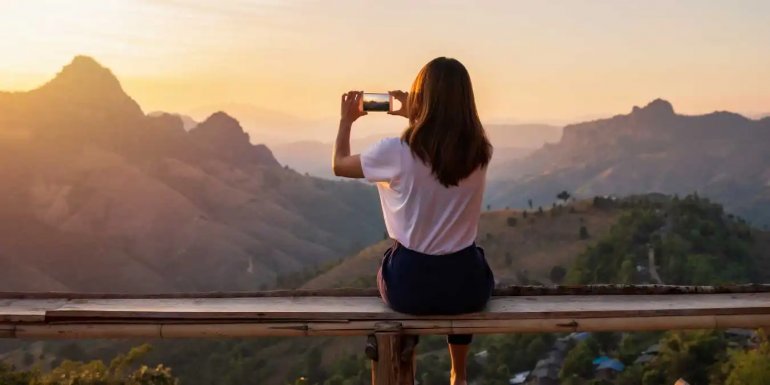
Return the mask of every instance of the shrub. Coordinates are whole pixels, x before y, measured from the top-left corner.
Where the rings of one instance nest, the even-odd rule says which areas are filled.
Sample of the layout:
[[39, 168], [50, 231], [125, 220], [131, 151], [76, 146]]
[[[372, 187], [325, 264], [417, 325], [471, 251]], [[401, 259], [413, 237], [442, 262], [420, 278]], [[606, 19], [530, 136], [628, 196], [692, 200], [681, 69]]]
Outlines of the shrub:
[[587, 229], [585, 225], [581, 225], [580, 228], [579, 233], [579, 237], [581, 240], [585, 240], [589, 238], [590, 236]]
[[553, 266], [550, 272], [549, 277], [552, 282], [556, 284], [561, 284], [563, 281], [567, 273], [565, 268], [561, 266], [557, 265]]

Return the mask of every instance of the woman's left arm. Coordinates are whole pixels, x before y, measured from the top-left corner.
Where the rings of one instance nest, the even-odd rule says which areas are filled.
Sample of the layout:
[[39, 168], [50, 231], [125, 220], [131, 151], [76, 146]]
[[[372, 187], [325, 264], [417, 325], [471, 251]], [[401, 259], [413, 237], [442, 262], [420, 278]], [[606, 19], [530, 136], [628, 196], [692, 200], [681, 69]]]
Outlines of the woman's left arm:
[[341, 119], [333, 153], [332, 167], [335, 176], [354, 178], [363, 178], [364, 176], [361, 164], [360, 155], [350, 155], [350, 135], [353, 122], [360, 117], [368, 113], [361, 110], [360, 105], [363, 92], [355, 91], [351, 91], [342, 95], [341, 102]]

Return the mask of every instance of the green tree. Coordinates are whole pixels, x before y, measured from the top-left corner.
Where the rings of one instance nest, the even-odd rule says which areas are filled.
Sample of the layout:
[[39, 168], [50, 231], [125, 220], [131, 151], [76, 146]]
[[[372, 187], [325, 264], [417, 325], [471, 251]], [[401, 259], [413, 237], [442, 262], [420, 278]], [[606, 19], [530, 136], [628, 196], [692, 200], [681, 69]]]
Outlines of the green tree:
[[621, 337], [619, 333], [611, 332], [596, 332], [592, 334], [591, 338], [595, 341], [598, 346], [599, 351], [607, 355], [611, 352], [617, 349]]
[[16, 371], [14, 367], [6, 364], [0, 361], [0, 384], [5, 385], [26, 385], [30, 384], [35, 375], [31, 372], [25, 371]]
[[709, 330], [705, 331], [686, 332], [680, 331], [666, 333], [660, 343], [661, 347], [658, 357], [650, 366], [651, 371], [656, 373], [655, 377], [666, 384], [672, 384], [681, 377], [693, 384], [709, 384], [710, 373], [716, 364], [725, 360], [725, 353], [726, 343], [722, 334], [716, 331]]
[[729, 360], [723, 365], [722, 370], [726, 377], [724, 381], [724, 385], [766, 385], [770, 379], [770, 343], [762, 334], [762, 341], [757, 349], [749, 350], [734, 350], [729, 353]]
[[616, 380], [616, 385], [643, 385], [642, 382], [644, 372], [644, 368], [639, 365], [634, 365], [632, 366], [627, 366], [624, 371], [619, 374]]
[[592, 377], [594, 372], [593, 361], [599, 353], [599, 349], [598, 344], [591, 338], [580, 342], [566, 355], [560, 374], [560, 380], [566, 381], [576, 376], [584, 379], [588, 379]]
[[179, 381], [171, 373], [171, 369], [161, 364], [154, 367], [149, 367], [141, 364], [136, 370], [131, 370], [139, 359], [146, 355], [150, 351], [150, 346], [145, 344], [131, 349], [128, 353], [119, 355], [111, 361], [109, 365], [105, 365], [103, 361], [91, 361], [87, 363], [75, 361], [66, 360], [48, 373], [37, 376], [30, 381], [29, 385], [178, 385]]
[[623, 261], [620, 267], [618, 274], [618, 283], [625, 284], [633, 284], [635, 280], [636, 270], [632, 255], [627, 255]]
[[310, 383], [315, 383], [320, 381], [325, 375], [321, 366], [322, 356], [321, 350], [317, 347], [314, 347], [308, 351], [304, 358], [305, 364], [304, 371], [305, 377], [308, 378]]

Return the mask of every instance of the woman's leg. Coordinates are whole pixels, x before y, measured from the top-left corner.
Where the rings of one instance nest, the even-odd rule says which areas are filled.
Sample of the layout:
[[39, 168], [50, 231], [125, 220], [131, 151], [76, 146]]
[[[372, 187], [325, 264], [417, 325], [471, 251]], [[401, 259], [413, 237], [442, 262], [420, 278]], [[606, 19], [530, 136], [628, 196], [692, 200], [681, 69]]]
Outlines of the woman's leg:
[[467, 359], [469, 351], [469, 346], [473, 336], [469, 334], [454, 334], [447, 337], [451, 363], [450, 385], [467, 385]]

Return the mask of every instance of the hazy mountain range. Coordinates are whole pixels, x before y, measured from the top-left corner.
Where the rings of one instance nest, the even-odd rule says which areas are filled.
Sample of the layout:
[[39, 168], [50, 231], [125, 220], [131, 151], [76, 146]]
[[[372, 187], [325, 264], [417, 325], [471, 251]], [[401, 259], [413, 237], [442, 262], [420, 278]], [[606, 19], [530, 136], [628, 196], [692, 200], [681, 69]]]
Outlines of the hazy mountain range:
[[237, 121], [223, 112], [217, 112], [186, 132], [182, 118], [167, 114], [145, 115], [138, 104], [124, 93], [117, 78], [91, 58], [79, 56], [43, 87], [27, 92], [0, 93], [0, 290], [82, 290], [115, 291], [232, 290], [256, 289], [274, 282], [277, 275], [352, 253], [380, 238], [384, 230], [374, 189], [361, 183], [329, 181], [305, 176], [281, 167], [265, 145], [253, 145]]
[[187, 132], [199, 124], [198, 122], [188, 115], [181, 114], [177, 113], [169, 113], [162, 111], [154, 111], [147, 114], [150, 117], [159, 117], [165, 115], [171, 115], [177, 117], [182, 121], [183, 127]]
[[[494, 155], [490, 168], [491, 174], [507, 174], [506, 168], [509, 161], [519, 159], [531, 153], [546, 143], [558, 141], [561, 135], [561, 127], [542, 124], [492, 124], [484, 126], [488, 135], [495, 148]], [[284, 164], [300, 172], [327, 178], [334, 178], [328, 165], [333, 147], [331, 140], [326, 142], [310, 140], [304, 140], [272, 145], [271, 149], [280, 163]], [[388, 134], [377, 134], [351, 140], [351, 148], [353, 152], [360, 152], [377, 141], [387, 136], [397, 136], [401, 134], [398, 130]]]
[[537, 205], [551, 204], [559, 191], [567, 190], [581, 197], [610, 194], [623, 195], [638, 193], [659, 192], [673, 194], [700, 193], [725, 204], [726, 208], [761, 224], [770, 223], [770, 118], [753, 120], [734, 113], [721, 111], [703, 115], [691, 116], [677, 114], [669, 102], [658, 98], [644, 107], [634, 107], [630, 113], [593, 121], [565, 126], [560, 142], [546, 145], [523, 159], [511, 161], [504, 167], [505, 173], [497, 174], [488, 187], [488, 201], [494, 206], [523, 207], [530, 198]]
[[336, 127], [335, 119], [306, 119], [301, 114], [301, 110], [295, 115], [279, 111], [272, 110], [248, 103], [224, 102], [190, 109], [187, 114], [195, 118], [201, 118], [207, 116], [213, 111], [227, 111], [229, 115], [238, 119], [245, 131], [259, 138], [261, 142], [272, 146], [299, 140], [315, 139], [326, 136], [320, 133], [330, 131]]

